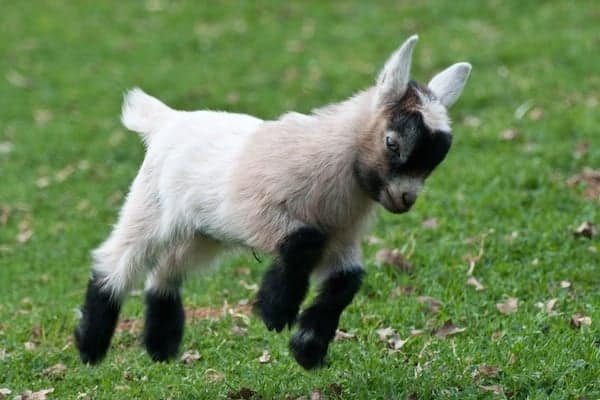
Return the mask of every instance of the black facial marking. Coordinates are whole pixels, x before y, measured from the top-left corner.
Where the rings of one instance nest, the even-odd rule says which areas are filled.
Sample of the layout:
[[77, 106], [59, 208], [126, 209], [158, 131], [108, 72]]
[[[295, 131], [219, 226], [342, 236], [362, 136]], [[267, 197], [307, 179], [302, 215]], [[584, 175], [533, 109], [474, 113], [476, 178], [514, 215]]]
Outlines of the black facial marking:
[[278, 257], [264, 275], [254, 308], [255, 312], [262, 318], [269, 330], [282, 331], [286, 325], [290, 327], [295, 321], [300, 306], [308, 290], [310, 274], [320, 259], [326, 240], [326, 235], [315, 228], [303, 227], [288, 236], [279, 246]]
[[146, 306], [145, 323], [143, 335], [143, 341], [149, 355], [155, 361], [166, 361], [173, 358], [177, 355], [182, 338], [184, 329], [185, 315], [179, 290], [166, 293], [158, 293], [151, 290], [146, 293]]
[[379, 172], [369, 167], [367, 167], [357, 158], [354, 162], [353, 167], [353, 171], [358, 183], [362, 190], [366, 192], [371, 199], [377, 200], [385, 183], [381, 176]]
[[82, 310], [82, 316], [78, 326], [74, 332], [75, 342], [80, 354], [81, 362], [92, 364], [98, 364], [105, 356], [115, 329], [121, 306], [120, 302], [111, 298], [110, 294], [101, 288], [101, 278], [97, 275], [93, 275], [88, 284], [85, 300]]
[[390, 124], [389, 129], [398, 132], [402, 145], [409, 147], [410, 153], [405, 161], [394, 155], [390, 154], [391, 175], [396, 175], [400, 174], [420, 176], [428, 176], [443, 160], [451, 147], [452, 137], [450, 133], [438, 131], [432, 132], [424, 123], [421, 114], [417, 112], [395, 115]]
[[310, 307], [303, 312], [299, 319], [299, 329], [292, 337], [289, 344], [291, 350], [298, 363], [306, 369], [311, 369], [322, 365], [330, 343], [335, 335], [341, 313], [351, 302], [361, 285], [364, 274], [363, 268], [358, 267], [348, 270], [339, 272], [326, 280], [321, 288], [320, 293]]

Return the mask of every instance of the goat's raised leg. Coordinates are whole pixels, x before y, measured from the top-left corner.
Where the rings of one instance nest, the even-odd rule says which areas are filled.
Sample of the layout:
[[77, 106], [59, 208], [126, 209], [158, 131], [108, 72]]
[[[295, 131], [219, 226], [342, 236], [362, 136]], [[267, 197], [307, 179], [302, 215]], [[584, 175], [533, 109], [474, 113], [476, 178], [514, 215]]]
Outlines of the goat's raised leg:
[[285, 326], [291, 326], [296, 319], [299, 308], [307, 292], [311, 273], [321, 258], [326, 241], [326, 236], [319, 230], [309, 227], [302, 227], [291, 233], [283, 240], [278, 249], [278, 256], [263, 278], [257, 297], [257, 301], [255, 305], [255, 310], [261, 317], [269, 330], [282, 331]]
[[297, 362], [307, 370], [321, 365], [327, 352], [328, 346], [335, 335], [341, 313], [350, 303], [360, 287], [364, 273], [363, 267], [358, 266], [353, 268], [340, 271], [335, 273], [325, 280], [320, 289], [320, 293], [315, 300], [301, 315], [299, 319], [299, 329], [292, 337], [290, 341], [290, 348]]

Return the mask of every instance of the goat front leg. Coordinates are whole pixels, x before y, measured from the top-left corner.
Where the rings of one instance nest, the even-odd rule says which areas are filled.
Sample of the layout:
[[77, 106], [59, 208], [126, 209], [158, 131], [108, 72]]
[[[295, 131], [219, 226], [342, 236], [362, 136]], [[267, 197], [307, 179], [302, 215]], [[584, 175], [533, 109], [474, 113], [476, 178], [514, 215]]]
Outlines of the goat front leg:
[[354, 296], [361, 286], [364, 270], [360, 265], [336, 272], [327, 278], [321, 286], [319, 294], [315, 300], [301, 315], [299, 319], [299, 329], [292, 337], [290, 341], [290, 348], [297, 362], [306, 369], [311, 369], [322, 365], [330, 342], [334, 338], [341, 314], [346, 307], [350, 304]]
[[326, 241], [326, 235], [317, 229], [310, 227], [302, 227], [289, 234], [278, 247], [277, 258], [265, 274], [258, 292], [255, 307], [255, 311], [263, 320], [269, 330], [282, 331], [286, 325], [290, 327], [295, 321], [301, 304], [308, 290], [310, 275], [321, 258]]

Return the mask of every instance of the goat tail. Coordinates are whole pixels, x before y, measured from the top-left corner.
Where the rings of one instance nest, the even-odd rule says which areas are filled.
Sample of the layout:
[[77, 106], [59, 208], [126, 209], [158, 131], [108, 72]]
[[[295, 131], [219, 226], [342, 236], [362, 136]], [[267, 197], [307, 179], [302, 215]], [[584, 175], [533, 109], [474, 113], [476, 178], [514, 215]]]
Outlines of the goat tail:
[[139, 88], [133, 88], [125, 94], [122, 107], [121, 120], [124, 126], [128, 129], [138, 133], [147, 145], [150, 141], [151, 137], [153, 133], [160, 129], [169, 115], [175, 111], [157, 99], [147, 94]]

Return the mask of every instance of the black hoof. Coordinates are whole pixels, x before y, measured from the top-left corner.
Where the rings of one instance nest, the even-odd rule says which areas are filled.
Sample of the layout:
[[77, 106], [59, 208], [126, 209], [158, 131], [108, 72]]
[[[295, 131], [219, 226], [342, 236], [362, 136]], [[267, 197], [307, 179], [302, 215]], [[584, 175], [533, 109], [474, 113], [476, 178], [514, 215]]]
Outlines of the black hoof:
[[289, 345], [290, 349], [297, 362], [304, 368], [308, 370], [322, 366], [328, 349], [328, 342], [322, 340], [315, 335], [313, 331], [307, 330], [300, 330], [292, 336]]
[[149, 355], [153, 361], [162, 362], [175, 358], [178, 354], [183, 335], [185, 315], [179, 292], [161, 296], [149, 291], [146, 295], [146, 314], [143, 338], [143, 342]]
[[82, 362], [90, 364], [97, 364], [103, 359], [107, 352], [117, 321], [120, 309], [120, 303], [112, 299], [109, 294], [102, 290], [98, 278], [93, 278], [89, 281], [86, 294], [85, 303], [82, 309], [82, 316], [78, 326], [74, 332], [75, 343], [80, 355]]
[[259, 297], [253, 308], [253, 312], [261, 318], [269, 331], [274, 330], [277, 332], [281, 332], [286, 327], [291, 328], [296, 321], [299, 309], [298, 307], [291, 308], [282, 307], [262, 299], [259, 292]]

